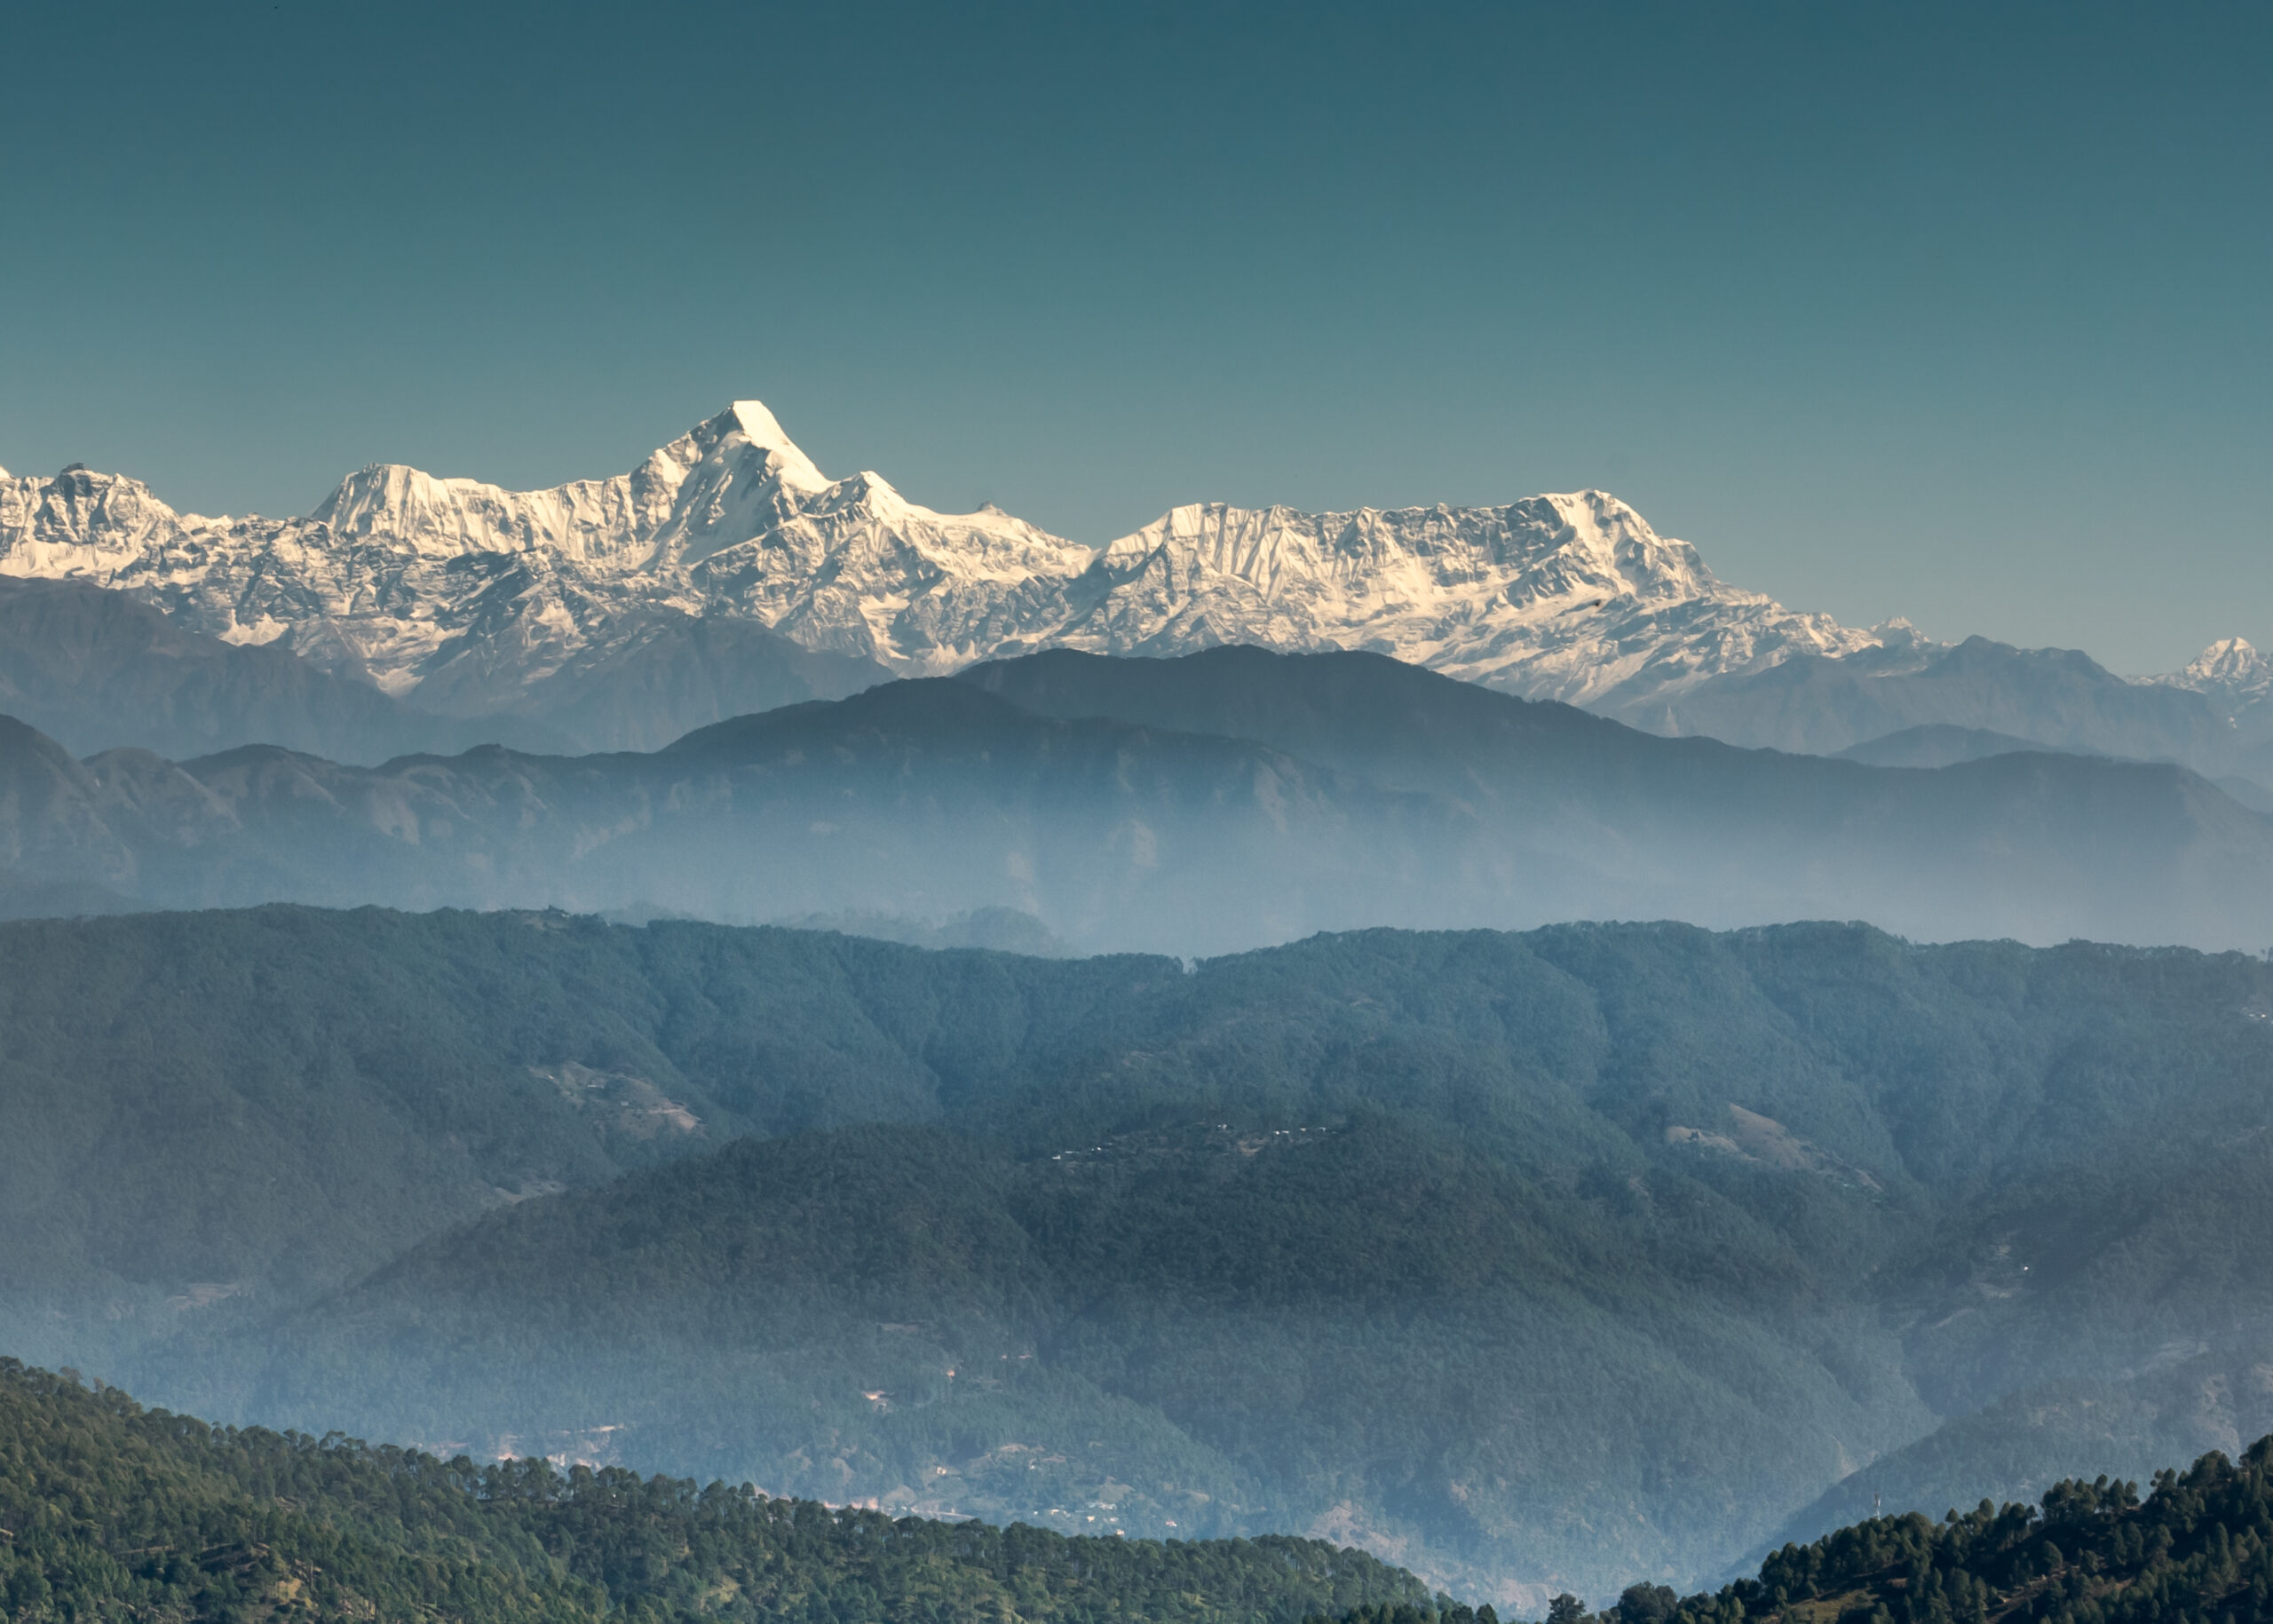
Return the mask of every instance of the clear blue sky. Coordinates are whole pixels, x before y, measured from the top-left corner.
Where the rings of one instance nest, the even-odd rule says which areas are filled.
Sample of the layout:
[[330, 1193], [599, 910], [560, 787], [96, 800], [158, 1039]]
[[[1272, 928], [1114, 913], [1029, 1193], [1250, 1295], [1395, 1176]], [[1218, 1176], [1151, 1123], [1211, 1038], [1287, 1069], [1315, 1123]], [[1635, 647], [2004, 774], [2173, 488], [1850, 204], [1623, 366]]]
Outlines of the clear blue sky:
[[764, 398], [825, 470], [876, 469], [934, 506], [994, 502], [1065, 534], [1100, 542], [1188, 499], [1338, 506], [1493, 501], [1595, 484], [1618, 491], [1732, 580], [1860, 624], [1904, 613], [1934, 633], [2084, 647], [2124, 671], [2168, 669], [2218, 634], [2273, 644], [2273, 7], [1840, 3], [1800, 5], [797, 7], [15, 4], [0, 39], [0, 466], [42, 472], [75, 460], [143, 477], [175, 504], [207, 511], [305, 511], [350, 467], [385, 459], [525, 487], [619, 470], [738, 394]]

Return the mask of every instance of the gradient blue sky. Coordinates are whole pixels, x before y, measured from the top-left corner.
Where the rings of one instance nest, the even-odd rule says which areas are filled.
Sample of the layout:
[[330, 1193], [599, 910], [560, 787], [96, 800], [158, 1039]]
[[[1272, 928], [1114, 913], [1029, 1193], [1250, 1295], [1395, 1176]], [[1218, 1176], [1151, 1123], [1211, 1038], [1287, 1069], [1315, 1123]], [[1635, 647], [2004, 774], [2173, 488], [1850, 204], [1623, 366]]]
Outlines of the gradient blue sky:
[[176, 505], [208, 511], [305, 511], [349, 468], [385, 459], [525, 487], [620, 470], [738, 394], [763, 397], [825, 470], [875, 469], [933, 506], [995, 502], [1064, 534], [1099, 543], [1184, 500], [1350, 505], [1491, 502], [1597, 484], [1699, 546], [1723, 577], [1859, 624], [1905, 614], [1930, 633], [2083, 647], [2121, 671], [2168, 669], [2216, 635], [2273, 643], [2273, 9], [2262, 5], [867, 6], [18, 5], [5, 23], [0, 136], [0, 466], [44, 472], [75, 460], [143, 477]]

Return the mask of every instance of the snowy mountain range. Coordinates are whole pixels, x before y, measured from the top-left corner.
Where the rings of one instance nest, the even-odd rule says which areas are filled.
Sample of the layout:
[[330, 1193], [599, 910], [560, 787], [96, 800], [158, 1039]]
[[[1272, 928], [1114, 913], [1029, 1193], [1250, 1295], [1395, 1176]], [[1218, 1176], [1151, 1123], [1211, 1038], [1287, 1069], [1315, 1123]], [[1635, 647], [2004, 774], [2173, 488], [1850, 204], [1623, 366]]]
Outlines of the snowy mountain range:
[[[2222, 773], [2273, 730], [2273, 663], [2236, 638], [2215, 646], [2187, 670], [2140, 685], [2089, 667], [2104, 694], [2046, 708], [1973, 690], [2037, 677], [2003, 672], [2001, 646], [1980, 644], [1965, 683], [1918, 683], [1953, 653], [1900, 622], [1862, 631], [1720, 582], [1689, 543], [1659, 536], [1630, 506], [1601, 491], [1540, 495], [1497, 507], [1303, 511], [1193, 503], [1099, 548], [1055, 535], [996, 509], [946, 515], [908, 501], [877, 473], [826, 477], [759, 402], [740, 401], [619, 476], [524, 493], [390, 464], [360, 470], [303, 519], [210, 518], [176, 512], [138, 480], [74, 466], [53, 477], [0, 477], [0, 575], [71, 580], [131, 595], [194, 634], [286, 652], [440, 717], [522, 719], [574, 748], [650, 748], [725, 715], [1054, 647], [1127, 655], [1170, 655], [1232, 643], [1290, 651], [1365, 649], [1527, 697], [1562, 699], [1663, 733], [1709, 732], [1735, 742], [1831, 751], [1921, 722], [2000, 730], [2048, 745], [2179, 759]], [[2105, 708], [2110, 695], [2126, 719], [2106, 725], [2069, 713]]]

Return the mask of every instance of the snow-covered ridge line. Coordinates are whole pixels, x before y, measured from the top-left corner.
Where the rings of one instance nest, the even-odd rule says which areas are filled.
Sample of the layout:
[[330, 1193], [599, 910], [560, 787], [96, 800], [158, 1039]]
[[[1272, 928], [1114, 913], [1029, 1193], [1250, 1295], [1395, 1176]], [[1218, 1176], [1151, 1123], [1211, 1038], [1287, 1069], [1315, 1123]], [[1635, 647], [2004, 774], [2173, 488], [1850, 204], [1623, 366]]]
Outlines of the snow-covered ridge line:
[[[1197, 503], [1097, 549], [1055, 535], [998, 510], [946, 515], [909, 502], [873, 471], [831, 480], [800, 450], [762, 403], [741, 400], [621, 474], [527, 493], [385, 463], [358, 470], [304, 519], [208, 519], [176, 513], [137, 480], [75, 468], [49, 478], [0, 478], [0, 574], [83, 578], [138, 594], [196, 629], [237, 642], [268, 642], [455, 715], [506, 708], [530, 684], [671, 616], [752, 620], [807, 649], [862, 657], [899, 674], [942, 673], [986, 658], [1060, 646], [1111, 654], [1168, 654], [1233, 641], [1285, 649], [1365, 648], [1519, 693], [1639, 715], [1715, 677], [1770, 669], [1800, 654], [1838, 656], [1919, 638], [1905, 625], [1860, 631], [1720, 582], [1688, 543], [1660, 536], [1625, 503], [1602, 491], [1543, 495], [1492, 508], [1427, 507], [1319, 514]], [[2234, 643], [2163, 681], [2198, 688], [2269, 680], [2263, 658]]]
[[2188, 689], [2206, 694], [2228, 710], [2242, 710], [2273, 697], [2273, 660], [2241, 638], [2229, 638], [2211, 644], [2196, 660], [2178, 672], [2143, 678], [2149, 684]]

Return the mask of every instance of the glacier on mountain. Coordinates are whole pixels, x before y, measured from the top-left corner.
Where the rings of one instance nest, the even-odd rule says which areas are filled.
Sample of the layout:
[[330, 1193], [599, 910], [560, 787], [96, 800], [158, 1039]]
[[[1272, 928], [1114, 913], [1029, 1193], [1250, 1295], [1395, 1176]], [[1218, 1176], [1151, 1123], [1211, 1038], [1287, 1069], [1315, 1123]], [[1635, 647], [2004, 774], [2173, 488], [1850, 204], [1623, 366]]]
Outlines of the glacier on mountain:
[[[1906, 671], [1944, 651], [1901, 622], [1859, 630], [1720, 582], [1689, 543], [1659, 536], [1634, 509], [1600, 490], [1534, 496], [1501, 506], [1314, 512], [1196, 503], [1097, 548], [1056, 535], [996, 509], [946, 515], [909, 501], [872, 471], [834, 480], [820, 471], [757, 401], [740, 401], [618, 475], [526, 493], [392, 464], [357, 471], [302, 519], [208, 518], [175, 512], [137, 480], [75, 467], [53, 477], [0, 477], [0, 574], [84, 579], [142, 598], [187, 626], [234, 643], [270, 643], [447, 716], [510, 711], [543, 685], [618, 669], [638, 650], [702, 624], [740, 622], [811, 654], [875, 675], [939, 675], [982, 660], [1056, 647], [1151, 656], [1240, 642], [1282, 650], [1365, 649], [1523, 695], [1575, 702], [1663, 732], [1697, 731], [1681, 702], [1699, 688], [1862, 654]], [[2253, 703], [2273, 686], [2273, 665], [2235, 639], [2164, 682], [2222, 702]]]
[[2213, 700], [2230, 713], [2246, 710], [2273, 696], [2273, 660], [2240, 638], [2229, 638], [2214, 643], [2180, 671], [2147, 679], [2154, 684], [2191, 690]]
[[760, 403], [744, 400], [653, 453], [629, 473], [526, 493], [388, 464], [352, 473], [307, 517], [278, 520], [178, 515], [137, 480], [75, 468], [51, 478], [0, 478], [0, 574], [87, 579], [142, 597], [192, 627], [233, 642], [270, 642], [446, 713], [473, 714], [660, 615], [751, 619], [804, 648], [865, 658], [894, 674], [939, 674], [986, 658], [1060, 646], [1122, 654], [1164, 654], [1235, 642], [1286, 649], [1365, 648], [1521, 693], [1599, 705], [1659, 697], [1721, 673], [1768, 667], [1794, 653], [1843, 654], [1878, 639], [1717, 581], [1689, 544], [1660, 537], [1628, 505], [1600, 491], [1541, 495], [1495, 508], [1436, 507], [1319, 514], [1193, 503], [1099, 548], [1056, 536], [997, 509], [944, 515], [909, 501], [874, 471], [833, 480], [821, 473]]

